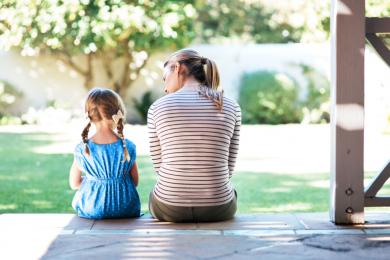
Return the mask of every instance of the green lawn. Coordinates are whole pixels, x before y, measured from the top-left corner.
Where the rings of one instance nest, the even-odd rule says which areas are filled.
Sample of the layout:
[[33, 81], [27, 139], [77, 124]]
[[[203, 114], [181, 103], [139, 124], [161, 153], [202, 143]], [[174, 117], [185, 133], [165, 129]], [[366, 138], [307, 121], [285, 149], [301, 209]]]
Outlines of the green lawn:
[[[68, 172], [73, 158], [73, 154], [43, 154], [35, 152], [35, 148], [52, 143], [51, 135], [46, 133], [26, 134], [1, 133], [0, 138], [0, 213], [23, 212], [55, 212], [59, 213], [72, 212], [71, 203], [74, 192], [68, 187]], [[301, 175], [275, 174], [263, 172], [236, 172], [233, 178], [233, 182], [238, 194], [239, 213], [278, 212], [299, 212], [328, 211], [328, 174]], [[144, 156], [137, 159], [139, 167], [140, 177], [139, 193], [140, 193], [143, 211], [147, 211], [147, 205], [148, 195], [155, 183], [155, 176], [149, 157]]]

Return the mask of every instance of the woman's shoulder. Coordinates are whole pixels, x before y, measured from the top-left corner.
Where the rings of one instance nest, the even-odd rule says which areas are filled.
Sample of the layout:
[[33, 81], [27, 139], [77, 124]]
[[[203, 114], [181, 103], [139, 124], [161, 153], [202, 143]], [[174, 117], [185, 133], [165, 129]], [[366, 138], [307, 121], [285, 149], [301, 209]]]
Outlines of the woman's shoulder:
[[163, 105], [168, 102], [165, 102], [171, 100], [172, 96], [172, 94], [168, 94], [162, 97], [161, 97], [152, 103], [148, 110], [148, 118], [155, 113], [154, 112], [154, 111], [159, 109]]
[[224, 106], [231, 109], [236, 110], [234, 111], [239, 112], [241, 110], [240, 107], [240, 106], [237, 101], [229, 97], [224, 96], [223, 99]]
[[230, 97], [224, 95], [223, 98], [225, 103], [231, 104], [236, 106], [237, 105], [238, 105], [237, 101]]
[[172, 99], [174, 97], [174, 93], [170, 93], [170, 94], [165, 95], [159, 98], [152, 103], [151, 107], [155, 107], [158, 106], [168, 100]]

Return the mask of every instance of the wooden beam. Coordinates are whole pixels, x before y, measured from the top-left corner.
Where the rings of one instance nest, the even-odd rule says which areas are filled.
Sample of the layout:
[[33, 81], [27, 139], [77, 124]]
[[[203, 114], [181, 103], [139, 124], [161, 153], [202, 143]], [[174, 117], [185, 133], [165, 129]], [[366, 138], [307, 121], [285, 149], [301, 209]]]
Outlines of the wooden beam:
[[364, 62], [365, 36], [365, 0], [332, 0], [331, 23], [331, 66], [332, 70], [331, 85], [331, 167], [330, 190], [330, 220], [337, 224], [359, 224], [364, 223], [364, 169], [363, 165], [364, 159]]
[[377, 17], [366, 17], [366, 24], [365, 26], [366, 30], [366, 34], [385, 33], [389, 33], [390, 31], [390, 17], [385, 17], [381, 18]]
[[378, 192], [383, 186], [385, 183], [390, 177], [390, 162], [388, 162], [381, 172], [377, 175], [366, 189], [365, 192], [365, 197], [367, 198], [371, 198], [376, 196]]
[[389, 67], [390, 65], [390, 51], [386, 46], [383, 40], [379, 38], [376, 34], [366, 34], [366, 37], [367, 39], [378, 54], [387, 64]]
[[390, 206], [390, 197], [388, 196], [379, 196], [377, 197], [369, 198], [365, 198], [365, 206], [368, 207], [379, 207]]
[[365, 27], [366, 31], [366, 37], [372, 46], [376, 51], [381, 58], [390, 66], [390, 51], [382, 39], [381, 39], [375, 34], [382, 33], [390, 33], [390, 17], [366, 17]]

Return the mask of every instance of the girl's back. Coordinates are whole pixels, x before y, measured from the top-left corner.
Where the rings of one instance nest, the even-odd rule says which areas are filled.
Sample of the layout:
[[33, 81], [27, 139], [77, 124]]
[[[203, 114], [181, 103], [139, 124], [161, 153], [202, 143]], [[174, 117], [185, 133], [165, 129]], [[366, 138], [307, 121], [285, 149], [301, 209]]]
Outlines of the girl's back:
[[126, 144], [130, 157], [130, 161], [123, 161], [123, 152], [121, 140], [119, 138], [116, 142], [109, 144], [96, 144], [91, 140], [87, 140], [91, 155], [87, 157], [84, 151], [84, 143], [78, 144], [75, 149], [75, 158], [80, 168], [86, 175], [79, 190], [74, 197], [72, 204], [79, 216], [89, 218], [107, 218], [130, 217], [138, 217], [140, 213], [140, 206], [139, 197], [134, 184], [129, 173], [134, 163], [136, 156], [135, 146], [130, 140], [126, 139]]
[[[138, 217], [140, 214], [140, 202], [138, 193], [136, 187], [138, 184], [138, 171], [136, 161], [136, 149], [134, 143], [124, 137], [123, 133], [125, 116], [125, 108], [120, 96], [110, 89], [94, 88], [89, 93], [85, 103], [85, 111], [88, 122], [81, 134], [82, 142], [75, 147], [74, 154], [74, 160], [70, 172], [69, 179], [69, 183], [72, 189], [78, 189], [72, 202], [72, 206], [80, 217], [96, 219], [107, 218]], [[96, 128], [96, 133], [89, 140], [88, 136], [89, 130], [93, 123]], [[85, 177], [81, 176], [84, 171]]]

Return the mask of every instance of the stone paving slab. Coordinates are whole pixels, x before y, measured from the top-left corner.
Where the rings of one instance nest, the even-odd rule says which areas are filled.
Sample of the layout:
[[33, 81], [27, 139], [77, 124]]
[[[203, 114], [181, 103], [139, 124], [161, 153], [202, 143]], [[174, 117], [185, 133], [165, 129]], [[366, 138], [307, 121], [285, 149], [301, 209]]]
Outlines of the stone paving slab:
[[205, 236], [193, 235], [195, 236], [177, 236], [157, 237], [105, 236], [106, 242], [102, 242], [102, 240], [95, 236], [77, 236], [73, 239], [69, 236], [62, 236], [52, 244], [48, 252], [41, 259], [68, 259], [76, 256], [82, 259], [89, 259], [97, 257], [101, 259], [122, 259], [126, 258], [137, 259], [205, 259], [220, 258], [232, 254], [239, 251], [245, 251], [258, 246], [271, 244], [267, 241], [259, 241], [247, 239], [245, 244], [238, 237], [211, 236], [203, 237]]
[[98, 236], [86, 235], [84, 236], [61, 236], [54, 241], [47, 252], [43, 255], [41, 259], [71, 259], [75, 258], [88, 259], [260, 259], [367, 259], [387, 259], [390, 252], [390, 242], [381, 239], [371, 240], [364, 236], [327, 236], [323, 235], [285, 238], [281, 235], [280, 240], [263, 238], [228, 236], [177, 236], [156, 237], [104, 236], [104, 241]]
[[144, 236], [148, 235], [153, 236], [179, 235], [222, 235], [222, 230], [195, 230], [189, 229], [185, 230], [165, 229], [144, 229], [132, 230], [118, 229], [106, 230], [108, 229], [98, 230], [94, 229], [92, 230], [75, 230], [73, 234], [82, 235], [116, 235], [114, 234], [123, 235]]
[[390, 229], [382, 229], [377, 228], [373, 229], [364, 229], [364, 230], [366, 234], [381, 235], [390, 235]]
[[364, 228], [369, 229], [386, 229], [384, 228], [390, 229], [390, 212], [382, 213], [368, 212], [370, 213], [366, 213], [365, 216], [366, 223], [364, 224]]
[[96, 220], [93, 225], [92, 229], [118, 229], [116, 230], [127, 229], [178, 229], [176, 230], [185, 229], [197, 229], [197, 225], [193, 223], [186, 223], [182, 224], [178, 223], [162, 222], [153, 219], [148, 213], [140, 218], [134, 219], [122, 219], [100, 220]]
[[389, 259], [390, 251], [390, 227], [390, 213], [366, 213], [367, 224], [355, 226], [336, 226], [328, 220], [328, 213], [296, 213], [294, 214], [265, 214], [237, 215], [234, 220], [216, 223], [178, 224], [159, 222], [146, 215], [138, 219], [99, 220], [97, 221], [79, 218], [73, 214], [0, 214], [0, 259], [71, 259], [75, 258], [88, 259], [232, 259], [334, 259]]
[[201, 229], [222, 229], [226, 230], [231, 229], [300, 229], [304, 227], [293, 214], [280, 214], [264, 213], [262, 214], [248, 214], [238, 215], [232, 220], [214, 223], [198, 223], [197, 227]]
[[365, 212], [365, 219], [366, 223], [359, 225], [335, 225], [329, 221], [329, 214], [326, 212], [321, 212], [319, 213], [294, 213], [300, 224], [304, 226], [306, 230], [307, 229], [353, 229], [360, 228], [371, 229], [380, 228], [378, 229], [389, 228], [390, 230], [390, 213], [376, 212]]
[[6, 229], [10, 228], [15, 229], [15, 228], [30, 229], [52, 228], [71, 229], [91, 229], [95, 220], [91, 220], [77, 217], [73, 214], [53, 214], [49, 213], [41, 214], [25, 214], [0, 214], [0, 229]]
[[295, 235], [295, 234], [294, 230], [267, 230], [262, 229], [258, 230], [227, 230], [223, 231], [223, 235], [228, 236], [246, 236], [255, 237], [274, 236]]
[[366, 234], [363, 229], [355, 229], [350, 228], [346, 229], [323, 229], [318, 230], [314, 229], [308, 230], [295, 230], [295, 233], [298, 235], [361, 235]]
[[352, 228], [363, 227], [362, 225], [334, 225], [334, 223], [330, 222], [329, 219], [329, 213], [327, 212], [321, 212], [317, 213], [296, 213], [294, 214], [296, 217], [299, 223], [306, 229], [348, 229]]

